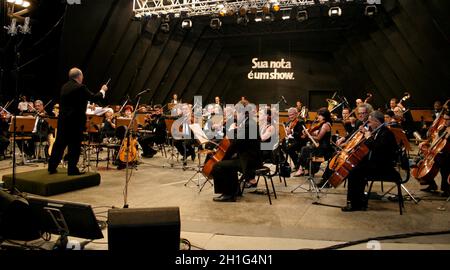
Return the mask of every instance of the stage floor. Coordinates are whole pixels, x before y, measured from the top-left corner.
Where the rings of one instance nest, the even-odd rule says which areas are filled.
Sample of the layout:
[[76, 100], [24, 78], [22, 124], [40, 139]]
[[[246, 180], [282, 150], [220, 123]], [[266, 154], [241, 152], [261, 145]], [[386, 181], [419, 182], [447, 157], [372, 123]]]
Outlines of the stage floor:
[[[189, 160], [187, 170], [183, 170], [180, 162], [174, 161], [174, 167], [170, 166], [170, 161], [158, 153], [152, 158], [144, 158], [132, 175], [128, 187], [128, 195], [127, 202], [130, 208], [179, 207], [181, 218], [181, 237], [190, 240], [193, 249], [222, 250], [286, 250], [323, 248], [347, 242], [376, 237], [410, 233], [445, 231], [450, 229], [450, 202], [446, 206], [446, 210], [442, 211], [437, 209], [447, 199], [438, 195], [420, 191], [421, 187], [413, 177], [405, 186], [420, 201], [417, 205], [411, 200], [405, 201], [405, 210], [403, 215], [399, 215], [398, 203], [388, 200], [370, 200], [368, 212], [342, 212], [339, 207], [344, 206], [346, 202], [346, 190], [342, 185], [336, 189], [323, 189], [319, 202], [331, 206], [314, 205], [315, 195], [299, 189], [292, 193], [293, 189], [306, 181], [306, 177], [287, 178], [287, 187], [276, 178], [274, 178], [278, 199], [271, 198], [273, 205], [269, 205], [268, 198], [262, 192], [252, 193], [248, 190], [235, 202], [213, 202], [213, 188], [208, 182], [200, 193], [197, 178], [187, 183], [188, 179], [194, 175], [198, 162]], [[101, 161], [96, 169], [94, 160], [91, 164], [90, 171], [98, 171], [102, 178], [101, 185], [53, 196], [47, 198], [91, 204], [99, 220], [106, 220], [108, 208], [124, 206], [125, 170], [117, 170], [113, 165], [106, 169], [106, 161]], [[450, 249], [450, 234], [443, 234], [381, 241], [381, 249]], [[86, 249], [107, 249], [107, 233], [106, 228], [103, 232], [105, 238], [86, 245]], [[11, 159], [0, 161], [0, 175], [12, 173]], [[30, 166], [17, 166], [17, 172], [41, 169], [47, 166], [41, 162]], [[344, 249], [368, 249], [367, 241]], [[380, 184], [376, 183], [371, 191], [382, 194]], [[384, 191], [391, 187], [391, 183], [384, 183]], [[265, 190], [263, 182], [259, 183], [258, 190]], [[436, 180], [440, 187], [440, 174]], [[102, 152], [100, 156], [105, 157], [107, 152]], [[205, 179], [200, 179], [201, 184]], [[51, 239], [56, 241], [56, 236]]]

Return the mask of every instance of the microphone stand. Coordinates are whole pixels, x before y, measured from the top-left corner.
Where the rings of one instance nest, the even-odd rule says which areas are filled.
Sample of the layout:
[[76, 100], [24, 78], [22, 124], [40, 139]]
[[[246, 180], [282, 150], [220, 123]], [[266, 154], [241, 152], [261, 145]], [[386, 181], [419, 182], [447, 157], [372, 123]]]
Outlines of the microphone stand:
[[[126, 156], [126, 174], [124, 192], [124, 204], [123, 208], [129, 208], [127, 197], [128, 197], [128, 184], [131, 178], [132, 172], [129, 171], [129, 164], [130, 148], [130, 144], [132, 132], [130, 132], [130, 129], [134, 127], [134, 123], [138, 106], [139, 106], [141, 95], [138, 95], [138, 97], [135, 108], [136, 108], [133, 113], [129, 124], [125, 133], [124, 139], [128, 140], [127, 141]], [[119, 153], [120, 155], [120, 150]]]

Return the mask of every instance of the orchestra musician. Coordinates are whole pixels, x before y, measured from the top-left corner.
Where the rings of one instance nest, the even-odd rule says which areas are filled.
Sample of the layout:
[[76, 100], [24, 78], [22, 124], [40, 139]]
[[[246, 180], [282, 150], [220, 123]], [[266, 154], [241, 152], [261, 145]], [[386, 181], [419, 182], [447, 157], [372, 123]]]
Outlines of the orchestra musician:
[[181, 103], [181, 99], [179, 100], [177, 95], [178, 94], [174, 93], [170, 102], [171, 103], [175, 105], [176, 104]]
[[124, 113], [123, 117], [126, 118], [132, 118], [132, 114], [134, 109], [132, 105], [126, 105], [124, 108]]
[[434, 120], [438, 117], [439, 117], [440, 114], [443, 108], [442, 102], [438, 100], [436, 100], [433, 105], [433, 109], [432, 118]]
[[215, 99], [215, 104], [221, 106], [222, 107], [223, 106], [221, 98], [218, 96], [216, 96]]
[[[49, 133], [52, 132], [51, 128], [45, 118], [49, 117], [48, 113], [45, 110], [43, 102], [40, 100], [36, 100], [34, 103], [34, 112], [36, 116], [36, 119], [34, 127], [32, 131], [32, 140], [29, 145], [28, 154], [30, 155], [35, 153], [35, 143], [42, 145], [42, 143], [47, 141]], [[46, 158], [48, 157], [47, 150], [49, 145], [45, 145], [45, 151], [44, 151]]]
[[9, 135], [8, 131], [9, 127], [9, 122], [11, 115], [2, 107], [0, 107], [0, 159], [4, 159], [5, 157], [5, 152], [8, 147], [10, 143], [9, 139]]
[[299, 120], [306, 122], [306, 121], [308, 117], [308, 109], [303, 105], [301, 100], [297, 100], [295, 109], [296, 108], [299, 114], [299, 116], [298, 114]]
[[[347, 124], [346, 130], [353, 131], [350, 133], [348, 133], [346, 137], [340, 138], [337, 140], [336, 145], [339, 146], [343, 146], [345, 145], [345, 141], [368, 120], [368, 118], [369, 114], [373, 111], [373, 107], [368, 103], [367, 103], [362, 102], [356, 109], [355, 107], [357, 119], [354, 122], [354, 124], [352, 124], [353, 120], [351, 119], [352, 117], [351, 112], [349, 115], [347, 119], [351, 120], [350, 121], [350, 126]], [[342, 112], [344, 113], [345, 108]], [[345, 123], [344, 126], [345, 128]]]
[[[449, 176], [450, 172], [450, 152], [447, 146], [444, 150], [435, 157], [435, 162], [438, 162], [439, 166], [439, 171], [441, 175], [441, 186], [442, 196], [446, 197], [450, 197], [450, 186], [447, 180]], [[447, 141], [450, 133], [450, 111], [447, 110], [444, 114], [445, 125], [438, 133], [438, 137], [445, 136], [445, 132], [447, 135]], [[432, 180], [427, 188], [421, 189], [421, 191], [432, 192], [437, 191], [438, 187], [435, 181], [436, 180]], [[430, 142], [427, 142], [420, 147], [426, 152], [430, 146]], [[448, 146], [448, 141], [446, 145]]]
[[53, 106], [52, 113], [54, 117], [58, 117], [59, 115], [59, 104], [57, 103]]
[[364, 135], [367, 140], [363, 142], [368, 147], [370, 151], [350, 172], [348, 178], [347, 205], [341, 209], [345, 212], [352, 211], [365, 211], [367, 208], [367, 198], [364, 192], [368, 176], [378, 176], [382, 177], [388, 175], [391, 170], [395, 170], [394, 165], [397, 157], [396, 153], [398, 146], [394, 134], [388, 129], [384, 123], [384, 115], [379, 111], [372, 111], [368, 118], [368, 125], [369, 129], [365, 131]]
[[297, 109], [293, 107], [288, 109], [288, 113], [289, 121], [285, 123], [286, 133], [287, 138], [285, 148], [287, 153], [291, 159], [294, 164], [294, 170], [298, 170], [299, 166], [298, 161], [298, 157], [301, 150], [304, 145], [306, 145], [306, 139], [302, 138], [302, 128], [303, 122], [299, 120], [299, 114]]
[[189, 126], [192, 123], [191, 118], [193, 115], [191, 110], [189, 104], [181, 104], [181, 113], [180, 117], [182, 117], [181, 124], [182, 122], [181, 131], [183, 138], [181, 139], [174, 139], [174, 145], [177, 149], [179, 153], [183, 156], [183, 165], [187, 165], [187, 157], [190, 156], [193, 162], [195, 159], [195, 150], [193, 146], [195, 142], [194, 138], [193, 133]]
[[71, 68], [68, 74], [70, 80], [62, 86], [60, 97], [60, 113], [58, 119], [58, 127], [57, 134], [48, 165], [48, 172], [51, 174], [57, 173], [57, 167], [61, 160], [65, 148], [68, 147], [67, 160], [68, 158], [68, 175], [79, 175], [81, 174], [77, 166], [81, 150], [81, 143], [86, 123], [86, 109], [88, 100], [94, 101], [104, 98], [108, 88], [106, 84], [102, 86], [100, 91], [94, 95], [83, 83], [83, 74], [81, 70], [77, 68]]
[[102, 137], [102, 139], [107, 138], [111, 138], [115, 136], [116, 132], [116, 120], [113, 115], [113, 109], [109, 108], [105, 113], [101, 131]]
[[221, 195], [213, 198], [213, 201], [220, 202], [232, 202], [236, 201], [236, 196], [239, 191], [239, 187], [238, 170], [242, 173], [245, 181], [251, 183], [250, 185], [254, 185], [256, 183], [255, 178], [256, 169], [261, 166], [259, 137], [257, 124], [250, 112], [244, 109], [238, 108], [236, 135], [230, 145], [226, 153], [226, 157], [214, 165], [212, 172], [214, 183], [214, 193], [220, 193]]
[[[311, 156], [323, 156], [327, 160], [332, 156], [333, 150], [331, 143], [331, 127], [332, 123], [331, 114], [326, 107], [322, 107], [324, 108], [320, 108], [317, 114], [318, 119], [315, 127], [312, 125], [309, 130], [310, 134], [314, 140], [318, 143], [317, 147], [310, 145], [303, 146], [298, 160], [299, 167], [297, 171], [294, 175], [295, 177], [302, 176], [306, 174], [305, 169], [308, 168], [308, 161]], [[305, 131], [303, 131], [303, 136], [306, 137]]]
[[29, 103], [26, 96], [24, 95], [20, 97], [20, 101], [21, 100], [18, 105], [18, 109], [20, 114], [21, 115], [26, 112], [28, 112], [29, 107]]
[[165, 142], [167, 135], [166, 126], [163, 114], [162, 115], [163, 110], [161, 105], [158, 104], [154, 106], [154, 111], [151, 115], [149, 112], [146, 116], [145, 123], [143, 129], [151, 132], [152, 133], [145, 133], [140, 137], [138, 141], [142, 148], [143, 152], [142, 156], [150, 158], [154, 156], [158, 152], [152, 148], [153, 144], [162, 144]]

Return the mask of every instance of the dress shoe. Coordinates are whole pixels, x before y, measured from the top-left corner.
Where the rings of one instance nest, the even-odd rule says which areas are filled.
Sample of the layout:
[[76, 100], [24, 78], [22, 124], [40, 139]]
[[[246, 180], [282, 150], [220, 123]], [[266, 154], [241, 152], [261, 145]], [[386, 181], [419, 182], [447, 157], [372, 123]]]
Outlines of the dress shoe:
[[421, 189], [421, 191], [428, 192], [435, 192], [438, 188], [436, 184], [432, 184], [427, 187], [428, 188]]
[[257, 186], [257, 182], [253, 183], [249, 182], [245, 182], [245, 188], [256, 188]]
[[445, 192], [441, 193], [441, 196], [446, 198], [450, 197], [450, 192], [448, 191], [443, 191]]
[[69, 176], [82, 175], [85, 173], [83, 172], [81, 172], [77, 169], [73, 169], [75, 170], [68, 170], [68, 174]]
[[297, 171], [293, 176], [294, 177], [300, 177], [305, 175], [303, 174], [305, 174], [303, 170], [300, 169], [298, 170]]
[[341, 208], [342, 211], [345, 212], [362, 211], [366, 211], [367, 209], [367, 207], [362, 207], [364, 206], [359, 207], [351, 206], [352, 205], [348, 205], [346, 206]]
[[48, 173], [51, 174], [56, 174], [58, 172], [57, 169], [48, 169]]
[[235, 196], [231, 195], [222, 195], [218, 197], [215, 197], [214, 196], [213, 201], [220, 202], [235, 202], [236, 200]]

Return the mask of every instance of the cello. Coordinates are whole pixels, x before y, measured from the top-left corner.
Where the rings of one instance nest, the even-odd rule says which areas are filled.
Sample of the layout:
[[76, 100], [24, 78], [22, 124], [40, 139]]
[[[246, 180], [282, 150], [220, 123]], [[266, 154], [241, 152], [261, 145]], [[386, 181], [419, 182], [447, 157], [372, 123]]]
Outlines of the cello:
[[438, 137], [433, 141], [431, 145], [428, 149], [426, 154], [423, 159], [418, 162], [416, 167], [411, 169], [411, 175], [419, 181], [421, 185], [426, 185], [430, 183], [435, 178], [439, 171], [440, 155], [441, 153], [450, 151], [450, 144], [447, 142], [450, 134], [448, 126], [447, 129]]
[[[339, 186], [348, 176], [353, 169], [367, 156], [370, 150], [364, 142], [368, 139], [364, 135], [362, 132], [358, 131], [361, 134], [352, 138], [355, 140], [351, 145], [353, 145], [338, 161], [333, 173], [329, 179], [329, 183], [335, 188]], [[383, 123], [371, 132], [371, 136], [377, 133], [380, 128], [387, 124]], [[360, 135], [361, 137], [358, 142], [356, 138], [359, 138]]]
[[427, 132], [427, 138], [431, 138], [431, 140], [435, 140], [434, 139], [438, 133], [445, 125], [445, 120], [444, 118], [445, 110], [448, 110], [447, 105], [450, 100], [450, 99], [448, 100], [447, 100], [437, 118], [435, 119]]
[[208, 179], [212, 179], [212, 172], [214, 165], [224, 159], [231, 144], [231, 141], [226, 137], [225, 136], [219, 144], [215, 153], [208, 160], [204, 165], [202, 171], [203, 175]]

